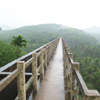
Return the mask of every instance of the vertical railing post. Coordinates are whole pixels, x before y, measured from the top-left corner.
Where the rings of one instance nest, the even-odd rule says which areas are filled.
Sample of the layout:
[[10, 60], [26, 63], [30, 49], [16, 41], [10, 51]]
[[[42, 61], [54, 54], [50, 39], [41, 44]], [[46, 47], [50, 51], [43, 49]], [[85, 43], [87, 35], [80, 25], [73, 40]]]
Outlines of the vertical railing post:
[[49, 55], [48, 59], [50, 60], [51, 52], [51, 45], [49, 45]]
[[45, 47], [45, 71], [47, 67], [47, 47]]
[[[50, 60], [52, 58], [54, 51], [54, 44], [51, 44], [51, 56]], [[53, 43], [54, 43], [54, 42], [53, 41]]]
[[50, 45], [48, 45], [47, 52], [47, 62], [49, 65], [49, 61], [50, 51]]
[[53, 44], [50, 44], [50, 56], [49, 60], [51, 60], [52, 54], [52, 48]]
[[[72, 75], [72, 87], [73, 95], [75, 95], [75, 100], [79, 100], [79, 85], [77, 81], [76, 79], [75, 81], [75, 75], [74, 71], [75, 69], [79, 71], [79, 63], [77, 62], [75, 62], [71, 65], [73, 66]], [[77, 83], [75, 83], [76, 80]], [[74, 90], [75, 89], [77, 90]]]
[[[64, 60], [63, 58], [64, 62], [64, 76], [66, 79], [66, 62], [67, 64], [66, 60], [65, 49], [63, 52]], [[63, 49], [64, 49], [64, 48], [63, 47]]]
[[25, 62], [23, 61], [18, 61], [17, 66], [18, 69], [20, 69], [20, 72], [18, 76], [17, 77], [17, 82], [18, 96], [18, 100], [26, 100], [26, 95], [25, 82]]
[[35, 91], [37, 91], [37, 53], [33, 53], [35, 54], [32, 54], [33, 59], [34, 59], [32, 63], [32, 74], [34, 78], [33, 84], [34, 90]]
[[43, 59], [43, 49], [41, 49], [40, 52], [41, 52], [40, 59], [41, 68], [40, 69], [40, 78], [43, 78], [44, 76], [44, 72]]
[[[65, 56], [68, 56], [68, 63], [67, 63], [67, 90], [68, 92], [67, 92], [67, 95], [68, 97], [67, 98], [68, 100], [72, 100], [72, 65], [69, 59], [72, 59], [73, 57], [72, 53], [68, 53], [67, 51], [64, 52], [67, 53], [68, 55], [65, 55]], [[66, 50], [66, 49], [65, 49]]]
[[53, 56], [55, 49], [56, 46], [55, 41], [53, 45], [52, 43], [52, 56]]

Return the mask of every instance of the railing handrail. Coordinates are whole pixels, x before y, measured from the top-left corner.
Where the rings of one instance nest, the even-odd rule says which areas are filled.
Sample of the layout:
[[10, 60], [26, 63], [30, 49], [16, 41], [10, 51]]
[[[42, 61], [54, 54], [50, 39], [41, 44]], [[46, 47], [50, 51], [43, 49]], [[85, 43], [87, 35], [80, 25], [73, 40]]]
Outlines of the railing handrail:
[[[19, 99], [22, 100], [26, 100], [26, 91], [27, 91], [29, 87], [32, 83], [33, 81], [33, 85], [35, 92], [37, 89], [37, 76], [39, 72], [40, 74], [40, 78], [43, 78], [44, 74], [44, 70], [46, 69], [47, 65], [47, 64], [51, 58], [57, 46], [59, 39], [60, 38], [58, 38], [54, 40], [41, 47], [34, 51], [28, 54], [28, 56], [32, 55], [33, 56], [26, 61], [27, 62], [23, 61], [18, 61], [23, 59], [21, 59], [22, 57], [15, 63], [17, 63], [16, 67], [17, 65], [17, 69], [16, 69], [0, 81], [0, 91], [1, 91], [7, 86], [17, 77], [17, 85], [18, 95], [15, 99], [21, 98]], [[25, 84], [25, 70], [28, 66], [29, 67], [30, 64], [32, 64], [32, 74], [28, 81]], [[39, 61], [37, 61], [37, 60], [39, 56]], [[25, 54], [24, 58], [27, 57]], [[39, 65], [36, 64], [39, 63]]]
[[77, 78], [81, 85], [85, 95], [88, 96], [100, 96], [99, 92], [96, 90], [89, 90], [87, 86], [86, 85], [86, 84], [81, 75], [79, 71], [75, 70], [75, 71]]
[[[81, 100], [100, 100], [100, 95], [98, 91], [96, 90], [92, 90], [88, 89], [88, 88], [79, 71], [79, 63], [78, 62], [74, 62], [72, 53], [70, 53], [70, 51], [64, 40], [65, 39], [62, 39], [63, 49], [64, 63], [64, 67], [65, 69], [63, 70], [68, 70], [66, 71], [70, 73], [66, 73], [65, 71], [65, 73], [67, 76], [68, 79], [70, 76], [71, 80], [72, 81], [69, 80], [67, 81], [70, 81], [70, 85], [71, 85], [69, 89], [68, 90], [70, 93], [70, 99], [69, 100], [73, 100], [72, 98], [73, 96], [73, 94], [75, 90], [74, 91], [75, 85], [74, 87], [75, 83], [75, 80], [78, 82], [76, 86], [78, 87], [76, 88], [80, 88], [81, 91], [83, 95], [84, 99]], [[78, 100], [79, 100], [77, 96], [77, 99], [74, 100]], [[78, 94], [79, 94], [79, 90], [78, 89]], [[89, 99], [87, 99], [88, 96]], [[74, 79], [75, 78], [77, 79]], [[76, 92], [77, 94], [77, 91]], [[91, 98], [93, 99], [90, 99]]]
[[15, 70], [7, 76], [1, 81], [0, 82], [0, 91], [1, 91], [11, 82], [12, 82], [14, 78], [16, 78], [19, 73], [20, 73], [20, 69], [17, 69]]
[[42, 46], [31, 52], [17, 59], [16, 59], [13, 61], [5, 65], [0, 68], [0, 72], [1, 72], [7, 69], [8, 68], [9, 68], [15, 64], [19, 61], [20, 61], [26, 58], [27, 57], [31, 56], [32, 54], [38, 51], [42, 48], [46, 48], [44, 47], [47, 46], [56, 40], [60, 38], [58, 38], [54, 40], [49, 42], [49, 43], [46, 44]]
[[[80, 83], [85, 94], [85, 95], [90, 96], [100, 96], [99, 92], [96, 90], [89, 90], [85, 82], [82, 77], [82, 76], [79, 71], [80, 70], [75, 69], [75, 73], [77, 77], [77, 78]], [[72, 65], [75, 63], [72, 58], [69, 57], [69, 59]], [[68, 52], [68, 54], [69, 54], [69, 53]]]

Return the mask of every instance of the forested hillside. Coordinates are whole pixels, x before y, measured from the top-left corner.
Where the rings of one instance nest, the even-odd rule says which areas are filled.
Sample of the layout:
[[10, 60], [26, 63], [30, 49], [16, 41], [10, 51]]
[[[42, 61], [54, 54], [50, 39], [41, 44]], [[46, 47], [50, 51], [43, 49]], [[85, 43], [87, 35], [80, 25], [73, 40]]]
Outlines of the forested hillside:
[[93, 36], [100, 42], [100, 27], [94, 26], [96, 27], [92, 27], [84, 29], [83, 31], [87, 33], [88, 34], [92, 35]]
[[[58, 37], [63, 37], [71, 51], [74, 55], [74, 60], [79, 62], [80, 64], [80, 71], [89, 88], [94, 88], [100, 90], [100, 85], [99, 87], [100, 81], [100, 76], [99, 78], [100, 70], [100, 45], [98, 41], [92, 36], [88, 34], [87, 34], [81, 30], [80, 30], [73, 28], [65, 27], [61, 25], [51, 24], [45, 24], [43, 25], [27, 26], [12, 30], [6, 31], [0, 31], [0, 66], [2, 66], [11, 61], [17, 58], [16, 53], [15, 54], [16, 47], [15, 47], [10, 44], [12, 39], [13, 39], [13, 36], [17, 36], [19, 35], [23, 36], [23, 38], [27, 40], [28, 44], [27, 43], [27, 48], [23, 48], [23, 49], [20, 56], [21, 56], [49, 42], [50, 41], [51, 41]], [[12, 56], [13, 55], [15, 56]], [[11, 58], [13, 59], [10, 59]]]

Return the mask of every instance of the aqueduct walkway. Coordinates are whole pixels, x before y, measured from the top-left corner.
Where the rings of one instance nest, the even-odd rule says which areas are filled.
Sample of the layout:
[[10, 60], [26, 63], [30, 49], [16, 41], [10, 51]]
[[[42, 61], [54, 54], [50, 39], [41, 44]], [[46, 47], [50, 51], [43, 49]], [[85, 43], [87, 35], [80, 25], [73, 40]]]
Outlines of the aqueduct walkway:
[[[33, 98], [34, 98], [33, 100], [65, 100], [65, 96], [64, 83], [63, 67], [63, 57], [62, 46], [62, 42], [60, 39], [60, 41], [55, 52], [53, 57], [49, 64], [49, 67], [48, 65], [47, 70], [43, 79], [40, 85], [40, 87], [38, 91], [34, 96]], [[29, 99], [30, 100], [32, 100], [32, 95], [31, 96]]]
[[0, 69], [0, 100], [100, 100], [100, 95], [97, 90], [89, 90], [84, 81], [79, 71], [79, 64], [78, 62], [74, 62], [73, 57], [73, 55], [70, 51], [68, 47], [62, 38], [58, 39], [55, 40], [50, 42], [47, 44], [35, 50], [18, 59], [17, 59], [6, 65], [1, 68]]

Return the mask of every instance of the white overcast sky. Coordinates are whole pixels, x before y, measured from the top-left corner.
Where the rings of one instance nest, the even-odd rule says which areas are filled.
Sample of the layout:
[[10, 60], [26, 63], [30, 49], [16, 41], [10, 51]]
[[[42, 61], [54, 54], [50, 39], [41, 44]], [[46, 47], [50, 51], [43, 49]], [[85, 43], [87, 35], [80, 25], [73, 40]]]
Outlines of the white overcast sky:
[[81, 29], [93, 26], [100, 26], [100, 0], [0, 0], [0, 25], [8, 25], [13, 27], [17, 27], [29, 25], [43, 24], [48, 23], [53, 23], [60, 24], [64, 25]]

